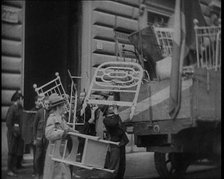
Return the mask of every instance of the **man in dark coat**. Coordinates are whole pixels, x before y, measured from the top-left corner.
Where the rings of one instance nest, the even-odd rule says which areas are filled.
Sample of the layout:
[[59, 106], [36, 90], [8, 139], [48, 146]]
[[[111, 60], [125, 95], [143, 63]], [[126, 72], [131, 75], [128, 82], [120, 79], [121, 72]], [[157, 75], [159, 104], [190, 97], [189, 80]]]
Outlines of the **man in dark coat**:
[[20, 91], [16, 91], [13, 95], [11, 99], [12, 105], [9, 107], [6, 118], [6, 124], [8, 129], [7, 133], [8, 149], [8, 171], [7, 175], [10, 176], [16, 176], [15, 172], [15, 168], [19, 169], [20, 168], [22, 167], [21, 163], [23, 158], [24, 142], [21, 135], [22, 131], [22, 127], [23, 107], [23, 96]]
[[125, 128], [122, 123], [121, 119], [117, 112], [117, 106], [109, 106], [105, 115], [103, 122], [107, 131], [107, 139], [114, 142], [119, 142], [119, 146], [113, 145], [111, 145], [110, 148], [106, 161], [105, 167], [109, 169], [114, 170], [113, 178], [118, 179], [123, 179], [125, 171], [126, 164], [125, 147], [126, 145], [129, 141], [125, 132]]
[[37, 178], [39, 179], [43, 174], [44, 164], [46, 151], [48, 143], [47, 139], [45, 137], [45, 128], [47, 119], [49, 115], [49, 111], [48, 107], [49, 105], [49, 101], [47, 97], [45, 97], [43, 101], [43, 107], [38, 110], [34, 118], [33, 129], [34, 144], [36, 147], [34, 164], [35, 164], [36, 179]]
[[[32, 125], [28, 127], [32, 128], [31, 129], [32, 135], [32, 141], [31, 146], [33, 150], [33, 174], [31, 175], [35, 176], [37, 173], [35, 163], [36, 146], [34, 134], [34, 123], [36, 114], [32, 116], [32, 119], [28, 119], [33, 121], [29, 122], [29, 125]], [[36, 96], [35, 97], [35, 105], [31, 110], [31, 111], [35, 111], [36, 112], [43, 107], [43, 104], [44, 94], [42, 93]]]

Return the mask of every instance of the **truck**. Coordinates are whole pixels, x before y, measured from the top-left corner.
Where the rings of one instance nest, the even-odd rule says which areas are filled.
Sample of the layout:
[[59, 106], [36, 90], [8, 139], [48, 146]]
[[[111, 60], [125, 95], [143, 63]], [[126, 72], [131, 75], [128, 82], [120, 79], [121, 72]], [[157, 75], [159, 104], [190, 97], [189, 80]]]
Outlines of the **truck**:
[[[221, 165], [221, 65], [221, 26], [200, 26], [195, 18], [194, 24], [196, 48], [192, 63], [184, 66], [182, 71], [181, 82], [181, 101], [179, 113], [173, 119], [169, 114], [170, 81], [172, 77], [170, 76], [172, 52], [173, 29], [157, 27], [146, 28], [132, 34], [128, 37], [134, 44], [136, 51], [132, 52], [137, 56], [138, 61], [132, 62], [108, 62], [99, 66], [95, 73], [84, 103], [106, 105], [119, 105], [119, 114], [126, 126], [128, 130], [133, 132], [135, 145], [138, 147], [145, 147], [147, 152], [154, 152], [154, 160], [156, 169], [162, 178], [182, 177], [186, 172], [188, 167], [196, 161], [208, 160], [217, 165]], [[160, 54], [153, 56], [158, 58], [162, 56], [164, 58], [156, 63], [155, 69], [157, 73], [157, 79], [149, 78], [153, 75], [152, 71], [147, 71], [147, 66], [138, 71], [134, 64], [139, 64], [138, 67], [145, 64], [141, 50], [138, 50], [139, 40], [142, 40], [143, 46], [142, 51], [147, 50], [148, 47], [156, 53], [159, 49], [150, 47], [149, 40], [146, 36], [149, 32], [153, 32], [158, 43], [161, 47]], [[119, 98], [113, 98], [108, 101], [91, 99], [91, 95], [95, 91], [102, 91], [110, 93], [119, 93]], [[125, 49], [125, 45], [123, 45], [120, 57], [125, 61], [125, 53], [131, 53], [131, 51]], [[133, 90], [132, 85], [137, 85], [141, 80], [141, 85]], [[152, 69], [152, 64], [149, 65]], [[131, 78], [125, 79], [129, 76]]]
[[[126, 126], [133, 128], [135, 145], [138, 147], [145, 147], [148, 152], [154, 152], [154, 160], [156, 169], [162, 178], [166, 178], [179, 177], [184, 175], [187, 169], [193, 162], [205, 159], [213, 162], [219, 166], [221, 162], [221, 73], [221, 26], [198, 26], [198, 22], [195, 18], [194, 25], [196, 45], [195, 64], [183, 67], [182, 77], [181, 82], [182, 84], [180, 109], [178, 115], [174, 118], [169, 117], [169, 108], [170, 78], [163, 74], [161, 79], [153, 80], [142, 84], [139, 94], [138, 102], [136, 108], [135, 114], [132, 120], [126, 120]], [[157, 36], [158, 43], [163, 46], [164, 54], [170, 54], [170, 48], [170, 44], [164, 41], [169, 41], [173, 33], [172, 29], [164, 28], [154, 27], [154, 31]], [[165, 68], [161, 71], [166, 71], [170, 66], [170, 62], [165, 57]], [[162, 60], [156, 64], [164, 65]]]

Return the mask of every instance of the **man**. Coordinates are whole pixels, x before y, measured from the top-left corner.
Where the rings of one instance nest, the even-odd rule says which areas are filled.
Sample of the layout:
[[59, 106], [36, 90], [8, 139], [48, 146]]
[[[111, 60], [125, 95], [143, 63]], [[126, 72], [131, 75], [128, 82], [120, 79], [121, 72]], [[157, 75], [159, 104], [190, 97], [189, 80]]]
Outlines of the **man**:
[[13, 95], [11, 99], [12, 103], [8, 110], [6, 118], [6, 124], [8, 129], [7, 133], [8, 147], [8, 170], [7, 175], [10, 176], [17, 176], [15, 173], [15, 168], [19, 169], [23, 167], [21, 165], [23, 157], [24, 142], [22, 138], [21, 131], [22, 133], [22, 127], [23, 107], [23, 96], [20, 91], [16, 91]]
[[[81, 111], [82, 107], [85, 97], [85, 93], [83, 92], [84, 93], [80, 93], [79, 100], [78, 108], [77, 112], [77, 116], [79, 121], [83, 121], [84, 122], [84, 126], [80, 129], [80, 133], [94, 136], [96, 135], [95, 122], [95, 114], [94, 114], [97, 107], [90, 106], [88, 103], [86, 107], [83, 115], [81, 115]], [[77, 160], [80, 161], [81, 161], [83, 151], [84, 147], [85, 140], [83, 138], [79, 138], [78, 152], [77, 150], [78, 156], [79, 156]]]
[[[44, 94], [40, 94], [36, 96], [35, 95], [34, 101], [35, 99], [35, 106], [30, 110], [36, 112], [41, 108], [43, 107], [42, 101], [43, 103]], [[33, 176], [37, 175], [36, 174], [35, 160], [36, 146], [34, 143], [34, 138], [35, 140], [34, 136], [32, 134], [32, 139], [31, 139], [32, 141], [30, 145], [32, 147], [33, 151]], [[29, 125], [32, 125], [28, 127], [32, 128], [30, 129], [32, 133], [33, 134], [34, 120], [35, 114], [34, 116], [33, 114], [32, 119], [30, 119], [32, 123], [29, 123]]]
[[48, 97], [45, 97], [43, 100], [43, 107], [38, 110], [34, 118], [33, 132], [34, 140], [34, 144], [36, 147], [34, 163], [36, 175], [36, 179], [37, 177], [38, 179], [43, 175], [44, 163], [46, 151], [48, 143], [47, 140], [44, 135], [45, 131], [46, 122], [49, 115], [48, 109], [49, 103]]
[[129, 141], [125, 132], [125, 129], [123, 125], [120, 117], [117, 112], [117, 106], [109, 106], [106, 113], [105, 112], [105, 117], [103, 121], [107, 131], [107, 139], [114, 142], [119, 142], [119, 146], [113, 145], [111, 145], [110, 148], [106, 161], [105, 168], [109, 169], [114, 170], [113, 178], [118, 179], [123, 179], [125, 171], [126, 164], [125, 147], [126, 145]]

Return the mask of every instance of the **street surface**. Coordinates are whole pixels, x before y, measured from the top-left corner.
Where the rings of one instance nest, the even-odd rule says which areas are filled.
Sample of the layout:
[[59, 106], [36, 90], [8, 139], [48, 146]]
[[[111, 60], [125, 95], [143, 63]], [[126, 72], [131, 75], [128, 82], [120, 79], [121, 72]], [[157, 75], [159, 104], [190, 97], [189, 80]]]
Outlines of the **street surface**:
[[[154, 161], [153, 153], [147, 152], [143, 152], [139, 151], [141, 152], [126, 153], [127, 160], [125, 176], [125, 179], [160, 179], [160, 178], [155, 168]], [[211, 168], [211, 166], [205, 166], [195, 165], [189, 167], [186, 177], [183, 179], [221, 179], [221, 169], [219, 168]], [[25, 159], [23, 163], [25, 167], [25, 169], [18, 171], [18, 177], [8, 177], [6, 174], [6, 162], [4, 162], [5, 167], [2, 164], [2, 178], [5, 179], [33, 179], [32, 172], [32, 161], [30, 157], [29, 160]], [[80, 177], [76, 177], [74, 175], [72, 179], [76, 179], [99, 178], [99, 172], [92, 171], [92, 172], [83, 169], [79, 170], [75, 173], [81, 176]]]

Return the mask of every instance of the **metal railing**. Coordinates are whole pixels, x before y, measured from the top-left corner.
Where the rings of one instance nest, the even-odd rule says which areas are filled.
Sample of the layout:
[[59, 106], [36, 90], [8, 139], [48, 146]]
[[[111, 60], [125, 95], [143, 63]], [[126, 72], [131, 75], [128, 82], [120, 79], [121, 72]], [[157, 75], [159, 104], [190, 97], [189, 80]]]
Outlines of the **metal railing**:
[[154, 31], [157, 41], [157, 42], [159, 45], [161, 49], [162, 53], [162, 55], [163, 57], [172, 56], [173, 44], [173, 29], [169, 28], [157, 27], [153, 27]]
[[[56, 77], [56, 78], [45, 84], [39, 87], [38, 88], [36, 84], [33, 85], [33, 89], [34, 87], [36, 94], [37, 92], [37, 95], [43, 94], [44, 96], [49, 97], [52, 93], [56, 93], [60, 96], [64, 97], [67, 103], [67, 105], [69, 105], [69, 101], [68, 96], [66, 93], [64, 88], [61, 82], [61, 80], [58, 72], [55, 73]], [[69, 110], [68, 108], [67, 110]]]
[[197, 67], [200, 68], [205, 68], [209, 70], [212, 69], [218, 70], [221, 66], [221, 25], [217, 26], [198, 26], [198, 20], [196, 19], [194, 19], [194, 26], [196, 38], [196, 42], [197, 62]]

